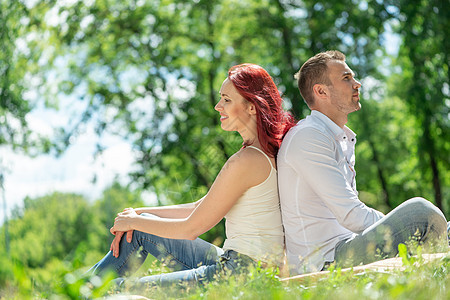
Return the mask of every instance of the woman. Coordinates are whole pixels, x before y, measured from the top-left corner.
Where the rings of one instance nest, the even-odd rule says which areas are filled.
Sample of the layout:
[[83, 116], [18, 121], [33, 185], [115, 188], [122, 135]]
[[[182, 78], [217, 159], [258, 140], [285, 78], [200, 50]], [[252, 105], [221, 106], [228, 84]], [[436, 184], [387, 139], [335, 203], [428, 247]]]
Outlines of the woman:
[[[237, 131], [243, 139], [243, 147], [229, 158], [216, 178], [211, 188], [203, 198], [194, 203], [170, 206], [133, 209], [128, 207], [116, 217], [114, 225], [110, 230], [115, 236], [109, 253], [90, 270], [94, 274], [101, 274], [109, 270], [115, 271], [121, 277], [126, 272], [136, 270], [149, 253], [157, 258], [166, 262], [171, 269], [180, 271], [166, 274], [148, 276], [140, 279], [139, 283], [151, 283], [168, 284], [182, 282], [199, 282], [212, 279], [215, 275], [227, 270], [235, 273], [258, 261], [271, 265], [279, 263], [283, 258], [284, 237], [280, 214], [275, 159], [279, 147], [284, 134], [295, 124], [292, 116], [282, 109], [282, 100], [270, 75], [262, 67], [252, 64], [242, 64], [231, 68], [220, 90], [220, 100], [214, 108], [220, 113], [221, 128], [227, 131]], [[202, 234], [217, 224], [225, 216], [227, 238], [222, 249], [198, 238]], [[143, 246], [141, 262], [137, 264], [131, 262], [131, 257]], [[127, 231], [127, 239], [121, 238]]]

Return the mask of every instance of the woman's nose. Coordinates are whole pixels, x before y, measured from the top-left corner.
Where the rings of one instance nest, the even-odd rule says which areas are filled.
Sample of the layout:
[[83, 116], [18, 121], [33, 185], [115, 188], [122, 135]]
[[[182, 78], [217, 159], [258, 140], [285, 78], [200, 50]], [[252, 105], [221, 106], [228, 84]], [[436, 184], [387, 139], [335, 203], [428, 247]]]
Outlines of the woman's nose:
[[215, 105], [214, 109], [217, 111], [218, 111], [222, 110], [223, 106], [222, 108], [221, 101], [220, 101]]

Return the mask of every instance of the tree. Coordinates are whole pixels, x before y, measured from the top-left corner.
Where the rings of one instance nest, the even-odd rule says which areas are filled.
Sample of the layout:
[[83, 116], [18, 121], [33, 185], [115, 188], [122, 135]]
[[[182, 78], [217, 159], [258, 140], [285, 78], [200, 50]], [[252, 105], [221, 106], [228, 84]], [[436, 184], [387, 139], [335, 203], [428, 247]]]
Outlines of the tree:
[[434, 193], [434, 201], [441, 210], [447, 211], [449, 203], [443, 203], [443, 199], [449, 199], [443, 195], [448, 194], [448, 189], [443, 191], [443, 187], [448, 186], [449, 180], [448, 172], [450, 164], [448, 155], [450, 148], [450, 125], [448, 121], [450, 93], [449, 88], [449, 55], [450, 43], [447, 38], [450, 33], [450, 23], [449, 12], [444, 1], [418, 1], [413, 3], [408, 1], [402, 1], [393, 3], [398, 10], [396, 16], [398, 23], [397, 29], [403, 38], [398, 61], [402, 69], [402, 75], [399, 79], [399, 87], [393, 92], [403, 99], [416, 122], [416, 129], [417, 152], [419, 159], [416, 166], [421, 170], [421, 186], [427, 190], [430, 182]]
[[23, 209], [16, 209], [10, 222], [11, 250], [11, 257], [13, 261], [20, 261], [25, 267], [38, 268], [42, 267], [53, 258], [61, 260], [69, 258], [75, 251], [81, 242], [86, 240], [91, 230], [91, 225], [94, 214], [89, 208], [88, 202], [83, 198], [77, 195], [69, 194], [54, 193], [54, 194], [35, 199], [27, 198], [24, 201], [24, 205]]
[[[23, 33], [21, 29], [21, 16], [26, 9], [19, 1], [0, 1], [0, 145], [9, 144], [15, 147], [26, 144], [26, 137], [29, 133], [25, 116], [30, 111], [30, 107], [27, 101], [23, 99], [24, 89], [24, 77], [26, 70], [26, 56], [16, 48], [16, 42]], [[22, 37], [21, 43], [22, 47], [24, 41]]]
[[91, 223], [98, 225], [89, 242], [90, 247], [98, 250], [101, 252], [105, 252], [112, 241], [113, 237], [109, 231], [109, 229], [113, 226], [116, 215], [125, 208], [130, 207], [136, 208], [144, 206], [139, 190], [131, 192], [128, 188], [122, 186], [115, 181], [110, 187], [104, 190], [102, 198], [96, 201], [93, 205], [92, 210], [95, 216], [95, 221]]
[[[155, 193], [160, 204], [195, 201], [205, 194], [226, 159], [240, 147], [238, 135], [222, 132], [219, 128], [218, 116], [213, 108], [218, 98], [217, 93], [229, 67], [238, 63], [253, 62], [263, 66], [271, 73], [283, 94], [287, 105], [299, 119], [308, 112], [297, 90], [293, 75], [306, 59], [317, 52], [329, 49], [338, 49], [347, 54], [348, 62], [360, 78], [369, 77], [376, 82], [383, 81], [385, 75], [379, 69], [386, 58], [384, 32], [387, 24], [398, 17], [398, 13], [389, 2], [357, 2], [347, 0], [334, 3], [330, 2], [277, 0], [265, 1], [245, 0], [205, 1], [132, 1], [98, 0], [71, 2], [38, 1], [28, 7], [23, 18], [27, 32], [33, 33], [28, 40], [30, 53], [41, 53], [40, 76], [50, 85], [42, 90], [47, 103], [57, 106], [58, 99], [64, 93], [84, 108], [81, 113], [75, 112], [61, 138], [55, 141], [58, 149], [64, 149], [72, 137], [82, 134], [87, 121], [95, 122], [98, 135], [106, 131], [119, 135], [131, 142], [139, 155], [136, 163], [138, 167], [132, 175], [133, 182], [138, 186]], [[396, 134], [389, 125], [375, 127], [387, 107], [375, 92], [364, 92], [365, 111], [352, 117], [351, 125], [360, 135], [359, 141], [366, 154], [358, 162], [371, 172], [358, 172], [358, 179], [364, 192], [381, 198], [385, 207], [391, 207], [398, 203], [397, 183], [390, 180], [391, 172], [407, 151], [401, 151], [394, 157], [391, 150], [399, 148], [395, 145], [382, 147], [383, 136], [379, 133]], [[98, 144], [98, 151], [103, 151], [103, 146]], [[38, 62], [36, 55], [31, 61]]]

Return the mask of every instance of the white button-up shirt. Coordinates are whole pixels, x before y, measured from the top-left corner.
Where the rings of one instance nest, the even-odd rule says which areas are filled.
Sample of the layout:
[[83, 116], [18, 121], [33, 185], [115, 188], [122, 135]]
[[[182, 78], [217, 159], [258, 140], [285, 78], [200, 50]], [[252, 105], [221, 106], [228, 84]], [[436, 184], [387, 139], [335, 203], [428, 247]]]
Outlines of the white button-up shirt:
[[334, 261], [334, 250], [337, 243], [342, 240], [350, 238], [356, 233], [360, 233], [365, 229], [383, 217], [382, 213], [368, 207], [358, 199], [355, 177], [356, 173], [354, 168], [355, 162], [354, 149], [356, 141], [356, 134], [345, 126], [341, 128], [323, 114], [313, 110], [310, 116], [302, 120], [288, 132], [283, 141], [277, 156], [279, 191], [283, 222], [285, 233], [287, 258], [290, 268], [291, 275], [322, 270], [325, 261]]

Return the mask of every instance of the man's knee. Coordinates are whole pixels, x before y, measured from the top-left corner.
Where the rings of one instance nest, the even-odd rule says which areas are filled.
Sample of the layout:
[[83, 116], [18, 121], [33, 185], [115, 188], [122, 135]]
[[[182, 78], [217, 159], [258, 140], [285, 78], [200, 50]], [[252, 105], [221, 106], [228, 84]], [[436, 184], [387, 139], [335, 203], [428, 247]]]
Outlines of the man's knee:
[[445, 218], [442, 212], [432, 203], [424, 198], [420, 197], [416, 197], [408, 200], [401, 204], [404, 210], [412, 211], [410, 212], [414, 215], [432, 216], [431, 217], [437, 216], [437, 217], [442, 219], [442, 221], [445, 221]]
[[415, 197], [404, 202], [402, 205], [404, 205], [404, 209], [409, 211], [409, 215], [412, 220], [417, 221], [422, 220], [425, 222], [441, 235], [440, 233], [447, 233], [447, 222], [441, 210], [429, 201], [421, 197]]

